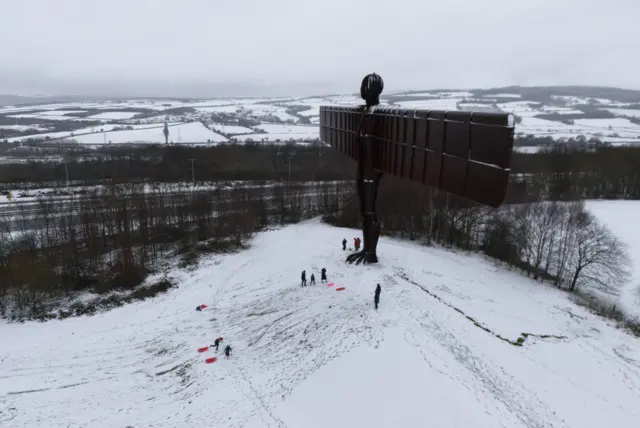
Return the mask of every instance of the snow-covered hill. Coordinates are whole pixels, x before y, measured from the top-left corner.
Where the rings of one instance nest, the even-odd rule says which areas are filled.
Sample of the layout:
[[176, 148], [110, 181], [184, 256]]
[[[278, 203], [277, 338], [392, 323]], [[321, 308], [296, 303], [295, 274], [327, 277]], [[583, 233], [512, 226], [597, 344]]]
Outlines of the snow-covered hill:
[[[270, 427], [288, 428], [393, 427], [636, 427], [640, 418], [640, 342], [571, 302], [565, 294], [488, 263], [484, 258], [382, 238], [379, 247], [381, 264], [373, 266], [346, 266], [339, 241], [355, 237], [358, 231], [329, 227], [312, 221], [259, 235], [249, 249], [239, 254], [207, 259], [194, 271], [176, 271], [172, 274], [180, 287], [160, 297], [94, 316], [43, 323], [0, 324], [0, 425], [8, 427]], [[326, 266], [331, 287], [321, 283], [301, 289], [299, 282], [301, 269], [318, 274]], [[211, 350], [198, 354], [197, 349], [211, 344], [218, 335], [234, 348], [230, 360]], [[375, 283], [382, 284], [381, 306], [377, 312], [372, 308]], [[217, 355], [219, 361], [205, 365], [204, 359]], [[194, 310], [201, 303], [209, 306], [201, 312]]]

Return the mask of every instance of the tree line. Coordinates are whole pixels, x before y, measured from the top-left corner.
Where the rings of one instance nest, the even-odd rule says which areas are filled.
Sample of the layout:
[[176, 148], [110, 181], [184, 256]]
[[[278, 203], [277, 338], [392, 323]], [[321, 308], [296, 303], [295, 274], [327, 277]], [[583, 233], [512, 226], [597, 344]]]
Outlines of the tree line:
[[67, 172], [71, 180], [88, 184], [109, 180], [116, 182], [168, 182], [191, 181], [193, 176], [199, 181], [244, 180], [279, 180], [304, 181], [352, 179], [355, 173], [355, 166], [352, 160], [333, 149], [323, 146], [244, 144], [226, 144], [212, 147], [163, 146], [103, 148], [91, 154], [70, 152], [66, 164], [41, 163], [13, 164], [0, 165], [0, 182], [5, 187], [19, 188], [27, 183], [38, 182], [48, 187], [64, 185]]
[[[197, 181], [248, 180], [305, 181], [354, 180], [357, 165], [350, 158], [329, 147], [318, 145], [264, 145], [260, 144], [232, 145], [208, 147], [160, 146], [102, 148], [90, 153], [81, 150], [68, 152], [66, 163], [46, 163], [38, 162], [0, 165], [0, 192], [36, 186], [55, 187], [66, 185], [67, 175], [74, 183], [91, 185], [105, 183], [140, 182], [166, 182]], [[615, 147], [599, 144], [561, 144], [557, 142], [534, 153], [514, 152], [512, 160], [512, 178], [507, 202], [514, 203], [540, 200], [575, 200], [585, 198], [640, 199], [640, 146]]]
[[[490, 209], [436, 190], [387, 176], [382, 180], [379, 196], [378, 216], [382, 224], [382, 233], [424, 243], [428, 245], [435, 243], [468, 251], [480, 252], [535, 279], [545, 280], [562, 289], [573, 292], [594, 288], [610, 294], [627, 277], [629, 261], [625, 245], [620, 241], [586, 209], [582, 201], [544, 201], [506, 205], [499, 209]], [[356, 200], [352, 200], [342, 211], [325, 216], [325, 220], [337, 226], [350, 227], [360, 227], [359, 207]]]
[[330, 210], [340, 210], [352, 192], [349, 184], [329, 182], [309, 184], [289, 183], [275, 186], [237, 187], [223, 190], [219, 188], [208, 191], [170, 193], [160, 187], [145, 194], [141, 186], [133, 184], [108, 186], [84, 196], [63, 200], [51, 197], [40, 198], [36, 204], [24, 207], [18, 212], [12, 212], [0, 219], [0, 315], [15, 318], [48, 318], [68, 315], [63, 308], [58, 308], [60, 300], [86, 290], [101, 294], [116, 290], [133, 291], [169, 257], [177, 256], [184, 267], [196, 263], [201, 254], [241, 249], [254, 233], [274, 225], [283, 225], [326, 213]]

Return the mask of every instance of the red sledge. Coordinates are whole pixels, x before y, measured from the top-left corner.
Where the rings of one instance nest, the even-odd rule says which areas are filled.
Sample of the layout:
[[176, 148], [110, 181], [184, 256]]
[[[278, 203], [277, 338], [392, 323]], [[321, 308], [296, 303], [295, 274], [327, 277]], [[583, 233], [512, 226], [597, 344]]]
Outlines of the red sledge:
[[205, 360], [205, 363], [208, 364], [212, 363], [217, 361], [217, 358], [215, 357], [211, 357], [213, 358], [209, 358]]
[[327, 285], [330, 287], [334, 286], [336, 284], [332, 283], [328, 283]]
[[335, 291], [341, 291], [345, 290], [345, 287], [340, 287], [335, 289], [337, 290]]
[[210, 348], [208, 347], [203, 347], [201, 349], [200, 347], [197, 351], [200, 353], [205, 352]]

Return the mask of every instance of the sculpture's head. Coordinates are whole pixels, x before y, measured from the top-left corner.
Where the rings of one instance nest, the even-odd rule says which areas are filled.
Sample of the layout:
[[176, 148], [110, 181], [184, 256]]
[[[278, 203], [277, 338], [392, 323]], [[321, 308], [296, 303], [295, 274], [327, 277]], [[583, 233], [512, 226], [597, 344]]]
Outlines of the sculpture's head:
[[375, 106], [379, 104], [379, 98], [383, 90], [384, 85], [383, 81], [381, 77], [375, 73], [372, 73], [364, 77], [362, 81], [361, 88], [361, 96], [365, 101], [367, 107]]

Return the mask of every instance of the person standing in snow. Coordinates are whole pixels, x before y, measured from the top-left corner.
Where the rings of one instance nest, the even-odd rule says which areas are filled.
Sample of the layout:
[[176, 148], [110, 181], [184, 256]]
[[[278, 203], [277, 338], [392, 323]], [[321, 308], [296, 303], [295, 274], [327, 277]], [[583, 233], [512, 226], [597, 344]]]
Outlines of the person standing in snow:
[[321, 271], [321, 282], [327, 282], [326, 272], [326, 268], [323, 267]]
[[315, 277], [313, 273], [312, 273], [310, 277], [310, 285], [315, 285]]
[[216, 338], [215, 342], [214, 340], [214, 345], [216, 349], [216, 351], [218, 351], [220, 342], [220, 338]]
[[347, 249], [346, 248], [347, 241], [345, 237], [342, 242], [343, 250], [343, 251]]
[[230, 354], [232, 349], [230, 345], [227, 345], [224, 350], [224, 351], [226, 358], [229, 358]]
[[303, 270], [301, 276], [301, 286], [303, 287], [307, 285], [306, 282], [306, 272], [307, 271]]
[[358, 248], [358, 242], [357, 238], [354, 238], [354, 248], [357, 252]]
[[380, 284], [377, 284], [375, 291], [374, 298], [374, 302], [375, 308], [377, 311], [378, 307], [380, 298], [381, 289]]

